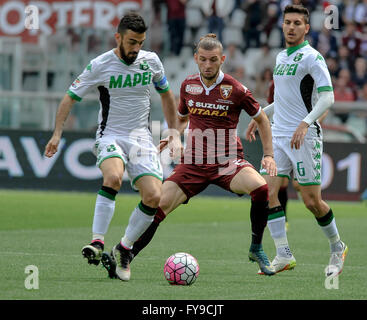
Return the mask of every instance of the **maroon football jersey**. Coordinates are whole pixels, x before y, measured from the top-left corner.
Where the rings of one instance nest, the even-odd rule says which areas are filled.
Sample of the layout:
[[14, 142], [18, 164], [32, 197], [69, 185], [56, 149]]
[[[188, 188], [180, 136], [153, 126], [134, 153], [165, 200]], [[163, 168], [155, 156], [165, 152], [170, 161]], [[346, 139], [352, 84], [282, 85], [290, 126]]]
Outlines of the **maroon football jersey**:
[[248, 89], [238, 81], [229, 75], [222, 72], [220, 73], [215, 84], [208, 88], [202, 83], [199, 73], [188, 77], [183, 81], [180, 91], [180, 100], [178, 111], [181, 116], [189, 115], [189, 129], [184, 156], [183, 163], [210, 164], [226, 163], [230, 159], [243, 159], [243, 148], [239, 137], [237, 137], [237, 126], [241, 111], [244, 110], [252, 117], [258, 114], [260, 107], [258, 103], [253, 97], [249, 89]]

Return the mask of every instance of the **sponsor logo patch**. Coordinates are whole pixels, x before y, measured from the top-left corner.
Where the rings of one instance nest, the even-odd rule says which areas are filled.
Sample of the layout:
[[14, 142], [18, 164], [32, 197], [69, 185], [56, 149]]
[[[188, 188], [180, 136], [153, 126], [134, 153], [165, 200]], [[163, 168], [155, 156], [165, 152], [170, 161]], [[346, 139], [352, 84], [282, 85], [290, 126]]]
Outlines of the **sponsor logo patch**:
[[185, 91], [190, 94], [195, 95], [200, 95], [203, 91], [203, 87], [201, 85], [195, 84], [187, 84], [185, 88]]

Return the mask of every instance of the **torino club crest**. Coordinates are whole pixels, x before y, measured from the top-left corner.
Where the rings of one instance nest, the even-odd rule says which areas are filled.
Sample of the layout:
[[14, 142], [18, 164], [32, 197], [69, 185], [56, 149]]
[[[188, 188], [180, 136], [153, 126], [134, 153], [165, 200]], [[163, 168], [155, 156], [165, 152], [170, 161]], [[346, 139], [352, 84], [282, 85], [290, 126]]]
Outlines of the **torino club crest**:
[[230, 96], [232, 92], [233, 88], [233, 86], [231, 85], [221, 85], [220, 88], [220, 92], [223, 99], [228, 99]]

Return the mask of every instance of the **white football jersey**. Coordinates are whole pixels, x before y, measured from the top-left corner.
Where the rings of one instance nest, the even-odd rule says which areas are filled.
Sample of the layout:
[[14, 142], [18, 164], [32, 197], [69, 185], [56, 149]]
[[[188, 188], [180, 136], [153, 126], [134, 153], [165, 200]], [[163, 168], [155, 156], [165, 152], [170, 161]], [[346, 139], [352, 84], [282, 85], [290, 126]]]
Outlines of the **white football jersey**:
[[150, 101], [150, 85], [153, 83], [156, 89], [160, 94], [169, 90], [169, 85], [165, 75], [163, 66], [156, 53], [143, 50], [140, 50], [136, 59], [132, 64], [128, 65], [115, 54], [113, 49], [93, 59], [90, 63], [71, 85], [67, 93], [75, 100], [80, 101], [88, 91], [95, 87], [99, 91], [100, 109], [98, 117], [99, 125], [95, 136], [99, 138], [105, 135], [121, 135], [128, 136], [132, 130], [142, 129], [143, 131], [147, 131], [149, 127]]
[[[324, 91], [333, 91], [331, 79], [325, 60], [320, 53], [309, 45], [307, 40], [297, 46], [288, 48], [282, 51], [277, 55], [275, 68], [273, 74], [275, 90], [274, 91], [274, 110], [272, 130], [274, 136], [292, 136], [302, 120], [310, 113], [318, 98], [318, 93]], [[317, 121], [309, 126], [306, 138], [315, 137], [315, 136], [322, 137], [322, 132], [321, 127]]]

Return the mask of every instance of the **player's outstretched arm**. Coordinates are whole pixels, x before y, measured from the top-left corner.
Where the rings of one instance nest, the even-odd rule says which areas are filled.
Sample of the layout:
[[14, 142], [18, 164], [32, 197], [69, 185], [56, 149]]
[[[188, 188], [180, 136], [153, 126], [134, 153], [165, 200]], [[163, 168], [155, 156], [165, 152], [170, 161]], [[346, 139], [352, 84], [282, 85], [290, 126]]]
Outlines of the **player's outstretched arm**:
[[45, 156], [47, 157], [51, 157], [57, 152], [59, 143], [62, 135], [63, 127], [64, 124], [73, 105], [75, 101], [67, 94], [66, 94], [60, 103], [60, 104], [57, 111], [55, 123], [55, 128], [52, 136], [45, 148]]
[[322, 117], [329, 108], [333, 105], [334, 101], [334, 95], [332, 91], [328, 91], [319, 93], [319, 98], [316, 104], [313, 108], [311, 112], [303, 119], [294, 133], [291, 140], [291, 148], [299, 149], [303, 143], [308, 130], [308, 127], [318, 119]]
[[249, 141], [250, 142], [256, 141], [256, 137], [255, 133], [257, 129], [257, 123], [253, 118], [248, 125], [246, 131], [245, 135], [245, 139]]
[[[245, 136], [246, 140], [250, 141], [248, 142], [256, 141], [256, 137], [255, 133], [257, 129], [257, 123], [256, 121], [252, 119], [249, 124], [246, 131]], [[271, 118], [274, 112], [274, 102], [263, 108], [263, 110], [269, 119]]]
[[178, 129], [177, 108], [174, 96], [172, 90], [168, 90], [168, 91], [160, 94], [162, 103], [162, 107], [163, 111], [168, 127], [167, 133], [169, 137], [168, 142], [168, 146], [170, 149], [170, 156], [173, 158], [180, 156], [182, 151], [182, 146], [180, 137], [180, 133]]
[[262, 143], [263, 149], [263, 158], [261, 162], [262, 166], [267, 172], [271, 176], [276, 176], [277, 172], [276, 165], [274, 159], [274, 155], [272, 141], [272, 134], [269, 120], [267, 116], [263, 110], [261, 110], [260, 114], [254, 119], [258, 127], [258, 129]]
[[177, 108], [175, 98], [173, 93], [171, 89], [163, 93], [160, 93], [160, 95], [162, 103], [162, 109], [169, 129], [177, 129]]
[[[177, 122], [178, 120], [178, 132], [181, 134], [179, 135], [183, 134], [183, 133], [187, 126], [189, 119], [189, 117], [188, 116], [184, 117], [178, 115]], [[168, 144], [169, 139], [168, 137], [161, 140], [159, 146], [158, 145], [159, 152], [161, 152], [166, 148]]]

